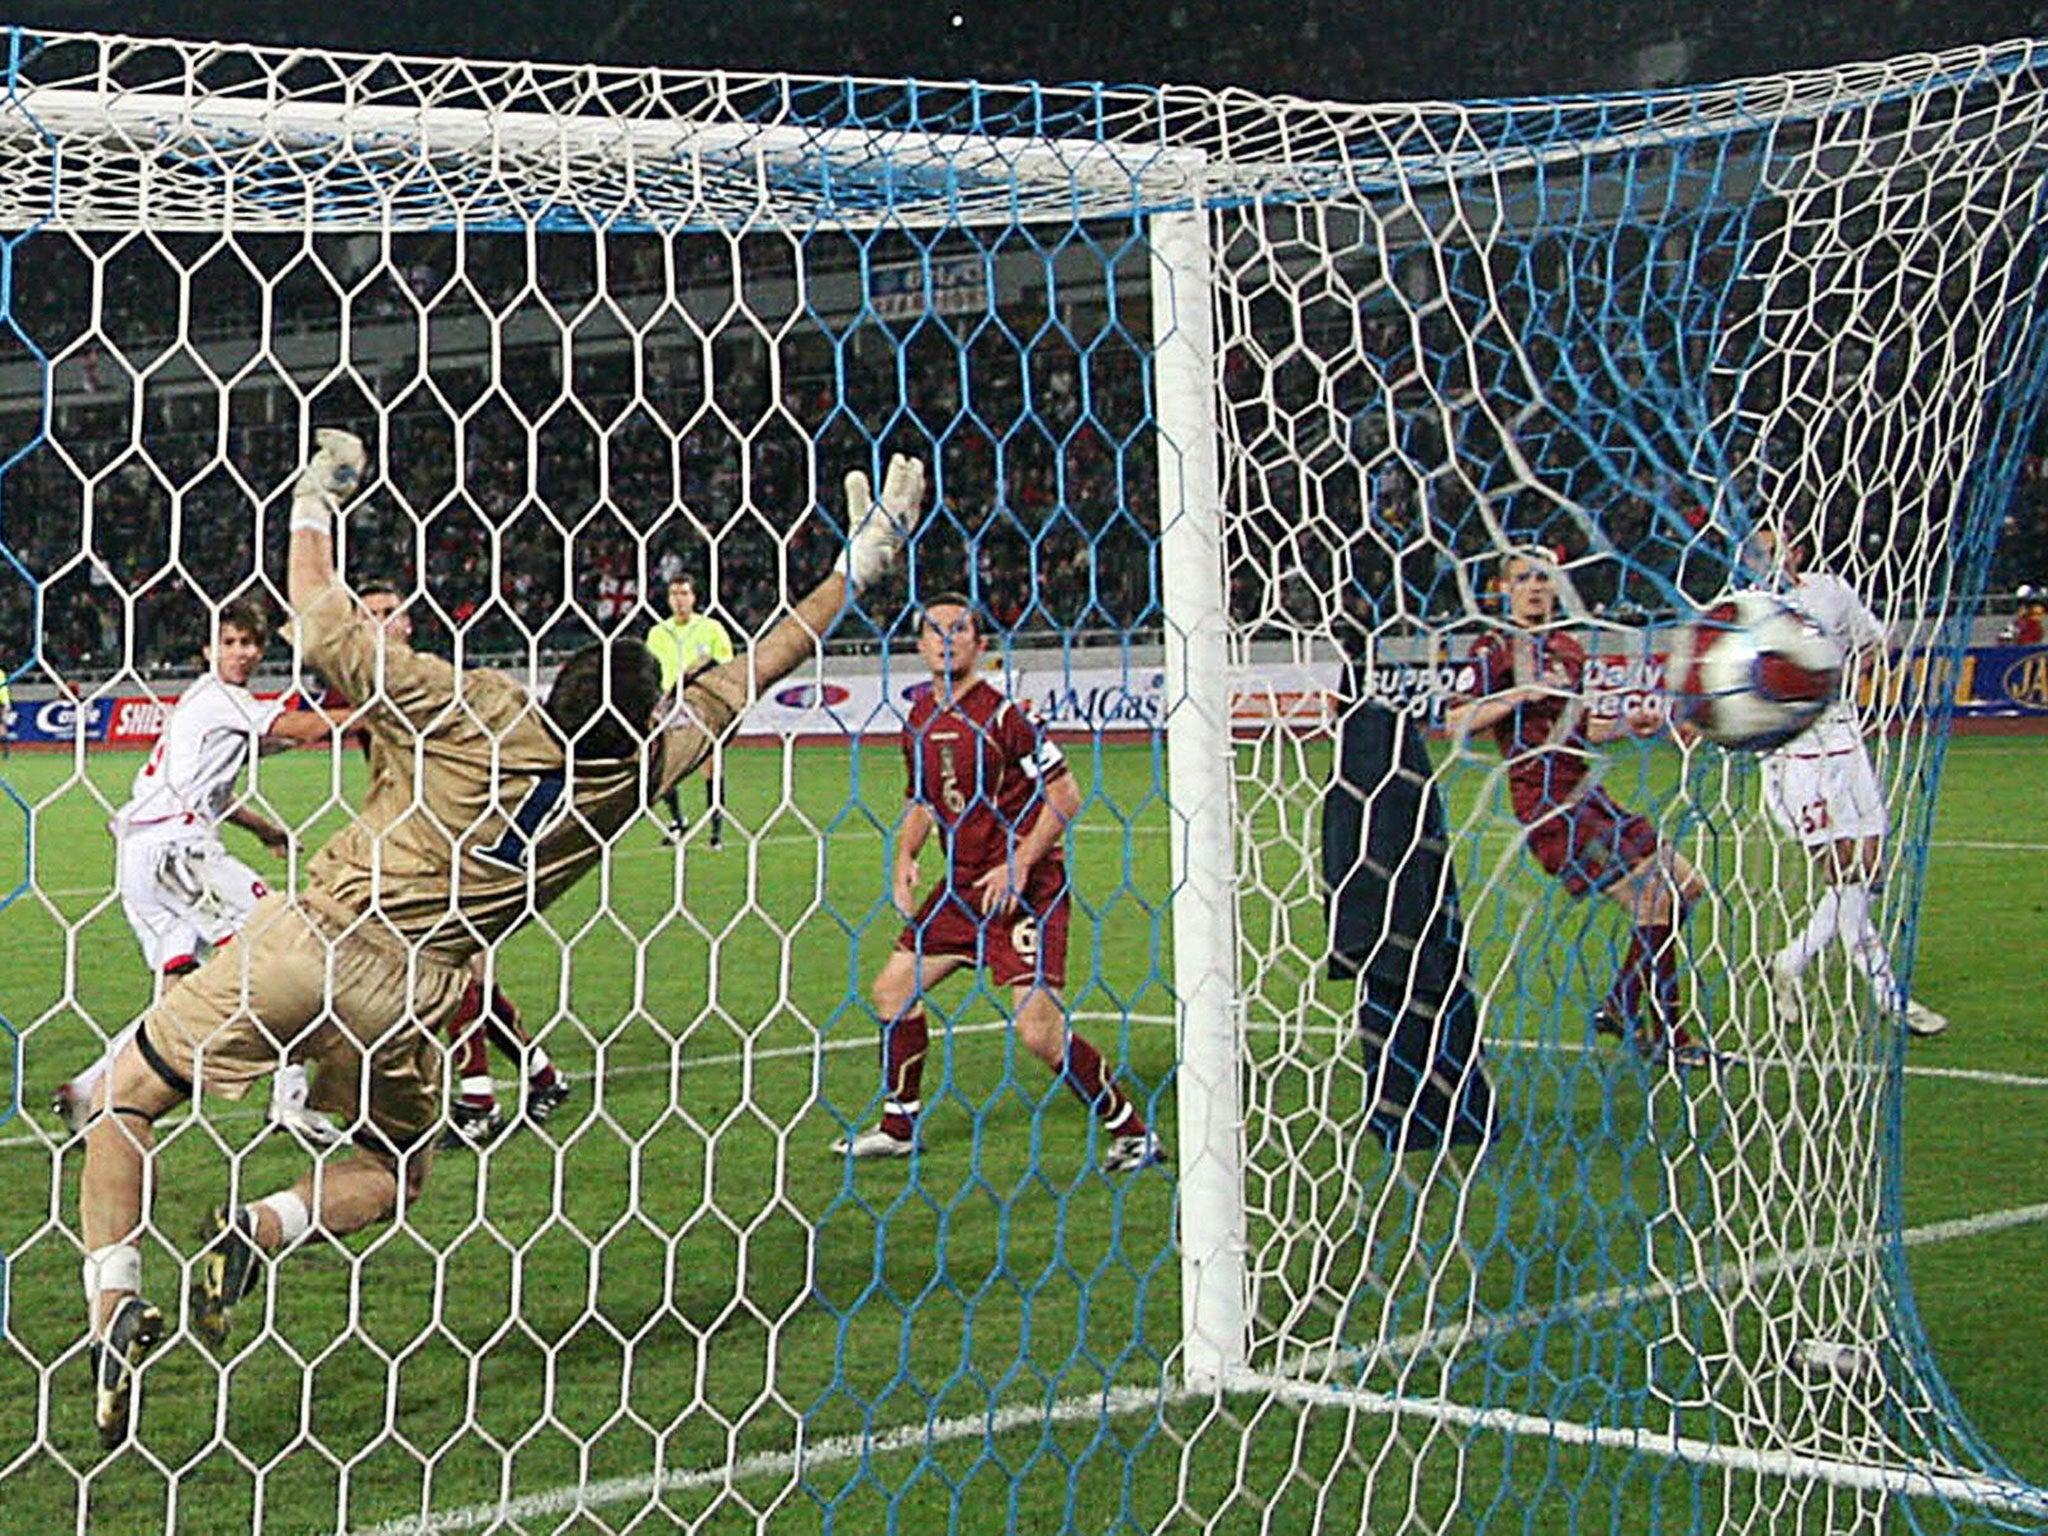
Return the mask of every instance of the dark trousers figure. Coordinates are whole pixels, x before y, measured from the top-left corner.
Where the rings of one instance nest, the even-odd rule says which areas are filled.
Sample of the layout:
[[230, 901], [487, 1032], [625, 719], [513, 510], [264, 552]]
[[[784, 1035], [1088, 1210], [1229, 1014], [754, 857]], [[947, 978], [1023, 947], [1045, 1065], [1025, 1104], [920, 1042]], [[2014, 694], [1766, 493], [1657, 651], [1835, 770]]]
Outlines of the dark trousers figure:
[[1333, 975], [1359, 979], [1358, 1023], [1368, 1080], [1369, 1125], [1388, 1151], [1409, 1153], [1449, 1144], [1484, 1145], [1495, 1129], [1497, 1112], [1479, 1038], [1478, 1012], [1465, 967], [1463, 937], [1442, 801], [1432, 776], [1421, 717], [1364, 700], [1356, 687], [1341, 726], [1337, 769], [1323, 805], [1322, 858], [1330, 911]]

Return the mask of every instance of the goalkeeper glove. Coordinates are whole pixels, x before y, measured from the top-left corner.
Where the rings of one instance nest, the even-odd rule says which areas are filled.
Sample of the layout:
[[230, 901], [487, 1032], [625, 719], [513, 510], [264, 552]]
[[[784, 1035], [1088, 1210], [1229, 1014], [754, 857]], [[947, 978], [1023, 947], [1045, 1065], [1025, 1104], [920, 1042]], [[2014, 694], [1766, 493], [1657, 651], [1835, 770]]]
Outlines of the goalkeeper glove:
[[901, 454], [891, 456], [879, 500], [873, 497], [868, 476], [861, 470], [850, 471], [845, 479], [849, 533], [849, 542], [840, 564], [852, 589], [859, 590], [886, 574], [900, 554], [911, 525], [922, 506], [925, 493], [925, 467], [922, 461]]
[[368, 458], [360, 437], [341, 429], [321, 428], [315, 432], [317, 451], [294, 482], [290, 528], [331, 533], [333, 517], [340, 507], [358, 489]]

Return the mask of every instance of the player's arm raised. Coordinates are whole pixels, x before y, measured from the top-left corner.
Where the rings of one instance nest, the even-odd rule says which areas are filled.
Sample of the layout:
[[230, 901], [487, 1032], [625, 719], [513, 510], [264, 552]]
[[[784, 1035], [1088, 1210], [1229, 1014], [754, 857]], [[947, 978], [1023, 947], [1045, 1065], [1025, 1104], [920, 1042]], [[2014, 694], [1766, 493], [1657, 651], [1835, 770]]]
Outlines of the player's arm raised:
[[303, 622], [329, 606], [339, 607], [343, 617], [353, 617], [354, 601], [339, 579], [334, 564], [334, 522], [342, 506], [358, 489], [368, 459], [362, 441], [351, 432], [322, 427], [315, 432], [317, 451], [293, 484], [287, 597], [293, 612]]
[[741, 656], [702, 675], [692, 687], [716, 698], [721, 722], [707, 722], [699, 711], [684, 709], [682, 722], [668, 730], [671, 746], [659, 791], [696, 768], [708, 754], [711, 740], [729, 730], [747, 703], [811, 657], [843, 612], [850, 598], [892, 569], [923, 506], [926, 482], [923, 461], [896, 454], [891, 459], [880, 498], [873, 496], [866, 473], [854, 470], [845, 477], [849, 534], [847, 548], [833, 570]]

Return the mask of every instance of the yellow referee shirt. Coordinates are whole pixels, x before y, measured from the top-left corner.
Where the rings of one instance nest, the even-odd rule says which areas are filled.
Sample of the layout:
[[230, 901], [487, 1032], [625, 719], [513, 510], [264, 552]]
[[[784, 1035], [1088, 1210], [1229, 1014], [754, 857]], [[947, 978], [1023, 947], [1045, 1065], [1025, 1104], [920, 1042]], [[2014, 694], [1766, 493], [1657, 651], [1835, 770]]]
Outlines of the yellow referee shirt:
[[703, 666], [731, 660], [734, 654], [731, 640], [721, 621], [698, 613], [685, 622], [671, 617], [658, 622], [650, 632], [646, 642], [661, 666], [663, 689], [668, 689]]

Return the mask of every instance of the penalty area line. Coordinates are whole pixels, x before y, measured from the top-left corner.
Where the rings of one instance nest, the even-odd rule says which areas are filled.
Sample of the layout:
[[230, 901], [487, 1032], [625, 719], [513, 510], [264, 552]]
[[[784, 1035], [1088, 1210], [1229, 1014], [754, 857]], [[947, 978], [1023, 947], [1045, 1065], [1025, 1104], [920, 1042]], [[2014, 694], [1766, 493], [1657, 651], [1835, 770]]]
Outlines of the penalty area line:
[[906, 1425], [879, 1433], [839, 1435], [787, 1450], [755, 1452], [725, 1465], [617, 1478], [541, 1491], [509, 1499], [394, 1519], [356, 1530], [353, 1536], [427, 1536], [523, 1524], [533, 1520], [626, 1503], [647, 1503], [668, 1494], [730, 1490], [742, 1482], [770, 1478], [795, 1491], [811, 1471], [862, 1462], [872, 1456], [904, 1453], [1053, 1424], [1087, 1423], [1159, 1411], [1195, 1393], [1126, 1387], [1041, 1404], [1016, 1405], [981, 1414]]

